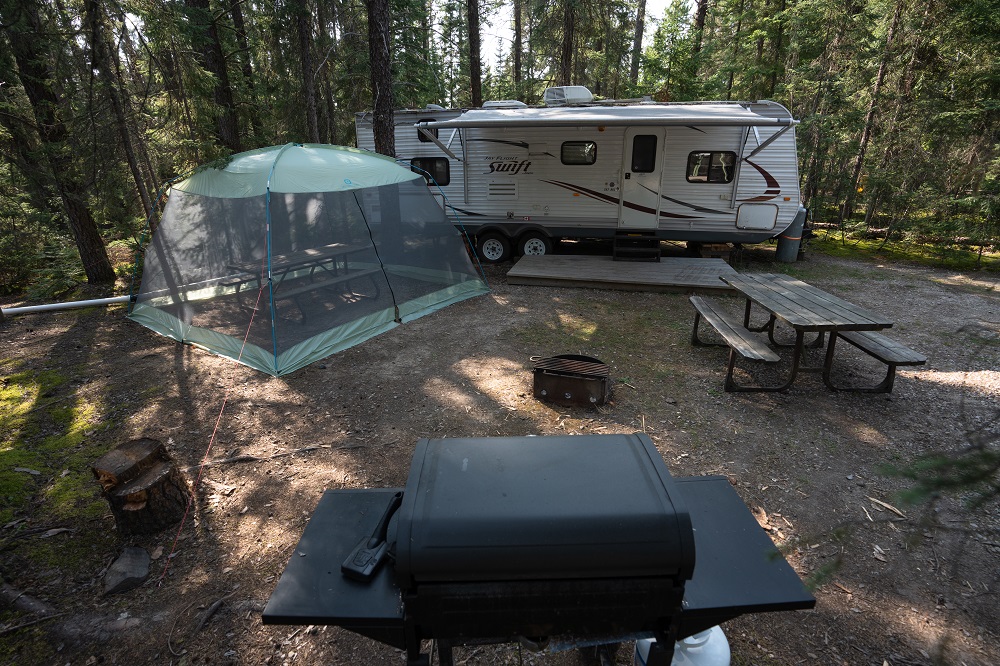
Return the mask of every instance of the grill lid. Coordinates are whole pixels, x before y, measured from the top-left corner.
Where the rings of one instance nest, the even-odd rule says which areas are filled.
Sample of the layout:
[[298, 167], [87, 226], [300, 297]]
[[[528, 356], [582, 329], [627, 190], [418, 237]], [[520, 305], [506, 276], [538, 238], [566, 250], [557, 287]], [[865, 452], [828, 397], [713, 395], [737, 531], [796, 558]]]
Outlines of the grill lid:
[[694, 543], [690, 519], [662, 459], [647, 435], [592, 435], [528, 438], [454, 438], [418, 441], [398, 518], [396, 568], [397, 581], [405, 590], [423, 582], [457, 582], [652, 577], [670, 577], [680, 582], [690, 578], [694, 564]]

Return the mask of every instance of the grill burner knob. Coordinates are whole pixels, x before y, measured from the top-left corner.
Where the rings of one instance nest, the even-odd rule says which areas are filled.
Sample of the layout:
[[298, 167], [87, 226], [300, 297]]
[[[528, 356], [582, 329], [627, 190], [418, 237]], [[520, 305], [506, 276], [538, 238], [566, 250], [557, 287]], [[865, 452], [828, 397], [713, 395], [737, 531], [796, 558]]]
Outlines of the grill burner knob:
[[543, 396], [543, 397], [548, 395], [547, 390], [543, 389], [540, 392], [541, 396]]
[[565, 399], [569, 400], [572, 399], [572, 395], [570, 392], [566, 392], [564, 395]]

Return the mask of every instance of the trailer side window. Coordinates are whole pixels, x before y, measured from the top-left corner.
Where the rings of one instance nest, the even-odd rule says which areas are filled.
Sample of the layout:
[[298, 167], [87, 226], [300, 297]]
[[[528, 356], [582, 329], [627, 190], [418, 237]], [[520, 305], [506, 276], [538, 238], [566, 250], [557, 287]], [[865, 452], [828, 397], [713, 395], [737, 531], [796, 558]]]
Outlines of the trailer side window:
[[[420, 142], [433, 143], [431, 139], [426, 136], [423, 132], [417, 130], [418, 138]], [[425, 130], [429, 132], [436, 138], [439, 138], [438, 132], [438, 128], [434, 128], [430, 129]], [[420, 120], [417, 122], [433, 122], [437, 119], [430, 118]]]
[[732, 152], [723, 152], [693, 152], [689, 154], [687, 170], [687, 182], [728, 183], [732, 181], [735, 174], [736, 154]]
[[655, 171], [657, 143], [657, 135], [636, 135], [633, 138], [631, 172], [640, 173], [650, 173]]
[[450, 184], [450, 164], [447, 158], [437, 157], [419, 157], [410, 160], [411, 170], [424, 176], [429, 185], [432, 183], [431, 178], [438, 186], [446, 186]]
[[561, 152], [561, 160], [563, 165], [593, 165], [596, 161], [596, 143], [589, 141], [571, 141], [562, 143]]

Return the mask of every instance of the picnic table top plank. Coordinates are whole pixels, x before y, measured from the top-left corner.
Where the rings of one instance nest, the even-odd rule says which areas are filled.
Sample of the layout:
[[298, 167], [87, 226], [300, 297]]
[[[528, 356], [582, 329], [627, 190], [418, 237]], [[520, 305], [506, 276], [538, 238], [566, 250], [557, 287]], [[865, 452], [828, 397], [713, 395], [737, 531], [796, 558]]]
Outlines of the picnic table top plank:
[[844, 329], [859, 330], [875, 330], [892, 327], [893, 321], [789, 276], [778, 274], [741, 274], [736, 276], [725, 276], [721, 278], [751, 300], [795, 328], [812, 331], [828, 331]]
[[[271, 264], [272, 270], [289, 270], [301, 266], [322, 263], [331, 259], [375, 247], [370, 245], [352, 245], [338, 242], [322, 246], [307, 248], [283, 254], [271, 256]], [[227, 266], [232, 269], [239, 270], [254, 275], [267, 270], [267, 264], [264, 258], [246, 262], [235, 262]]]
[[886, 323], [891, 326], [890, 321], [855, 304], [842, 299], [805, 282], [784, 275], [775, 275], [778, 281], [796, 289], [803, 297], [812, 301], [830, 312], [858, 321], [867, 320], [882, 326]]

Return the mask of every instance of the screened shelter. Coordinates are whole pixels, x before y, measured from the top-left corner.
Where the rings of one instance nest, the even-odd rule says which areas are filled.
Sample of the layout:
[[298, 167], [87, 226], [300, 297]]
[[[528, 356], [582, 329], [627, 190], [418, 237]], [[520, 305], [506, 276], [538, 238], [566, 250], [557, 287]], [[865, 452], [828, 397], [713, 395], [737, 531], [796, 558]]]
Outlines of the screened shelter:
[[312, 144], [290, 144], [236, 154], [223, 165], [208, 165], [172, 187], [159, 224], [145, 255], [141, 285], [128, 316], [155, 331], [279, 377], [442, 307], [489, 291], [473, 265], [462, 236], [431, 194], [423, 176], [397, 164], [390, 158], [346, 147]]

